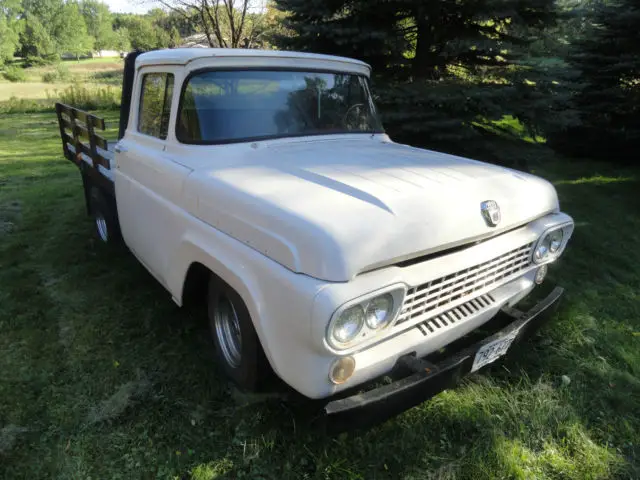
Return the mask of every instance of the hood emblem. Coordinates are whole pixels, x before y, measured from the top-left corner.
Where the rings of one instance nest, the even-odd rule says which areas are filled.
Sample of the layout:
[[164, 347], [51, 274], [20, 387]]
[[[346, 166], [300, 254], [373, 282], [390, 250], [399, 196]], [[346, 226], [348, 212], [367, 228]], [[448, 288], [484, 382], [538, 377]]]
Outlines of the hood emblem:
[[484, 219], [488, 226], [494, 227], [498, 225], [501, 220], [501, 213], [500, 208], [496, 201], [490, 200], [481, 202], [481, 213]]

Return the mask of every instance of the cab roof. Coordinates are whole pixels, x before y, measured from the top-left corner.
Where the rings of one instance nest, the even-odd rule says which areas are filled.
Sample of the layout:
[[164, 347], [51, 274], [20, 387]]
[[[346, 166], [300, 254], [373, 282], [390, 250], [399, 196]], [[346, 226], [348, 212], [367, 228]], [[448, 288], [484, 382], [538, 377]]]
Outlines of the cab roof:
[[234, 58], [239, 61], [243, 58], [248, 60], [259, 58], [264, 60], [271, 58], [278, 60], [302, 60], [306, 63], [316, 61], [326, 64], [327, 62], [341, 64], [344, 69], [345, 64], [351, 64], [358, 69], [365, 68], [370, 71], [370, 66], [362, 61], [349, 58], [329, 55], [288, 51], [250, 49], [215, 48], [177, 48], [173, 49], [165, 49], [152, 51], [141, 54], [136, 60], [136, 68], [155, 65], [186, 65], [192, 61], [210, 58]]

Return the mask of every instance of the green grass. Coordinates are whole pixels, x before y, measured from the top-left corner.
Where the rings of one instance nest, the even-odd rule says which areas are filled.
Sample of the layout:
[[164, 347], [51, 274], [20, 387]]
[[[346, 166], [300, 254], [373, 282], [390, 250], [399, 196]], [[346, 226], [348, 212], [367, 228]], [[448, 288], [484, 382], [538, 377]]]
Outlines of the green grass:
[[0, 83], [0, 102], [9, 100], [12, 97], [27, 99], [46, 99], [49, 97], [54, 95], [56, 91], [62, 90], [70, 85], [69, 82], [50, 84], [52, 83], [35, 82], [11, 83], [7, 82], [5, 83]]
[[[65, 60], [58, 63], [68, 69], [72, 75], [73, 80], [82, 82], [91, 81], [110, 76], [116, 76], [121, 75], [124, 63], [124, 59], [110, 57], [106, 58], [81, 59], [80, 61], [70, 60]], [[44, 74], [55, 70], [56, 66], [52, 65], [33, 66], [25, 68], [24, 71], [27, 77], [27, 82], [41, 82]], [[21, 60], [13, 63], [15, 66], [22, 65]]]
[[[78, 171], [62, 157], [54, 114], [8, 114], [0, 117], [0, 359], [0, 478], [118, 479], [152, 478], [395, 479], [569, 479], [640, 478], [640, 220], [640, 169], [619, 169], [601, 163], [555, 161], [543, 147], [523, 144], [522, 154], [534, 159], [534, 170], [556, 183], [564, 209], [575, 217], [577, 227], [570, 247], [551, 275], [568, 289], [564, 303], [553, 323], [506, 361], [464, 381], [462, 385], [369, 431], [329, 437], [310, 425], [309, 418], [278, 398], [261, 399], [239, 395], [214, 369], [204, 318], [199, 312], [185, 312], [174, 306], [168, 295], [128, 252], [107, 249], [93, 240], [90, 221], [85, 214]], [[105, 112], [114, 135], [118, 113]]]
[[36, 66], [24, 69], [27, 81], [14, 83], [4, 80], [0, 74], [0, 109], [12, 98], [38, 101], [47, 100], [55, 101], [59, 98], [63, 91], [71, 86], [79, 85], [94, 89], [113, 87], [117, 88], [121, 86], [122, 82], [123, 60], [118, 58], [97, 58], [81, 60], [78, 62], [69, 60], [61, 62], [62, 68], [69, 71], [69, 79], [52, 83], [43, 82], [43, 76], [56, 70], [56, 65]]
[[475, 126], [480, 127], [489, 132], [499, 135], [507, 135], [529, 143], [545, 143], [546, 139], [543, 137], [538, 135], [532, 136], [527, 130], [524, 124], [517, 119], [510, 115], [505, 115], [500, 120], [494, 121], [475, 122]]

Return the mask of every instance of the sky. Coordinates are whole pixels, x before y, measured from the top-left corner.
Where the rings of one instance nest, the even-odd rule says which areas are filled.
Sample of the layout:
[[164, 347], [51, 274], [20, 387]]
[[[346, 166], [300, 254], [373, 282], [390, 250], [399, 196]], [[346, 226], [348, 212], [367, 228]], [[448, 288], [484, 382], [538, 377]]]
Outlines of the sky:
[[[152, 8], [161, 6], [159, 2], [155, 0], [101, 0], [107, 4], [112, 12], [127, 13], [146, 13]], [[250, 8], [264, 9], [266, 2], [265, 0], [252, 0], [250, 4]]]
[[148, 11], [155, 6], [159, 6], [151, 0], [103, 0], [103, 2], [107, 4], [112, 12], [127, 13], [144, 13]]

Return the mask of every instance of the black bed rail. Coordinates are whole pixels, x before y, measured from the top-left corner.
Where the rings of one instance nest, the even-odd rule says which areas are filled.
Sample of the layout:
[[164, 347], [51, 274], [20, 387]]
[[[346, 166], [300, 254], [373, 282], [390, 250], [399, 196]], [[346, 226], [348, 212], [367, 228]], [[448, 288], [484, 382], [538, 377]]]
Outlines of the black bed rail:
[[[77, 165], [83, 174], [89, 177], [95, 183], [111, 192], [113, 191], [113, 183], [108, 176], [103, 173], [100, 169], [110, 170], [110, 164], [107, 140], [95, 131], [105, 131], [105, 124], [104, 119], [62, 103], [56, 103], [56, 112], [58, 120], [64, 155], [69, 160]], [[91, 162], [83, 160], [83, 155], [89, 158]]]

